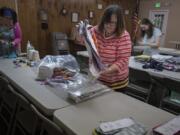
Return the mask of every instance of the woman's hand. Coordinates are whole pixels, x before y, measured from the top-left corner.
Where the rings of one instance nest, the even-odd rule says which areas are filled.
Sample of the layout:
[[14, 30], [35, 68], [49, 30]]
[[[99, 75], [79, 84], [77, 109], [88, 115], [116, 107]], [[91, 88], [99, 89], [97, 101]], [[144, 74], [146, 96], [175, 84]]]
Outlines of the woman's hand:
[[100, 75], [112, 74], [118, 72], [118, 68], [117, 65], [114, 64], [110, 66], [104, 70], [100, 72]]
[[109, 69], [106, 69], [102, 71], [101, 70], [100, 75], [104, 75], [109, 74]]

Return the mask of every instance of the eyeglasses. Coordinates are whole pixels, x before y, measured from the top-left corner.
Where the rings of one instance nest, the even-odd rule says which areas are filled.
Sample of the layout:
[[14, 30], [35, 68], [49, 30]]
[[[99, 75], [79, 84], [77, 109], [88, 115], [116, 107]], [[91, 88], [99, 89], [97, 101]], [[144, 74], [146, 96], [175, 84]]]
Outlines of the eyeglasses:
[[117, 22], [116, 22], [110, 21], [112, 22], [105, 22], [105, 25], [114, 26], [118, 25], [117, 24]]

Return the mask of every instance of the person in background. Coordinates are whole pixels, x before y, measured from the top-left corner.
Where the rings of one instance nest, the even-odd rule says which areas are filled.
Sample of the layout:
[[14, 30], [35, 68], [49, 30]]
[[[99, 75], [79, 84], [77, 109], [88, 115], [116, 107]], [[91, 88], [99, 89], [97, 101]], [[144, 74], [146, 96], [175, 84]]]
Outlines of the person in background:
[[[12, 45], [16, 52], [16, 54], [19, 54], [21, 51], [20, 47], [21, 49], [22, 34], [21, 28], [18, 21], [17, 20], [17, 15], [15, 11], [13, 9], [5, 7], [3, 7], [0, 9], [1, 15], [1, 17], [5, 19], [3, 20], [7, 20], [5, 21], [8, 22], [10, 27], [13, 29], [14, 37], [12, 41], [11, 40], [11, 45]], [[2, 13], [6, 13], [4, 12], [9, 12], [9, 14], [7, 15]]]
[[[124, 91], [128, 83], [129, 68], [128, 67], [129, 60], [131, 53], [131, 41], [129, 33], [127, 32], [125, 28], [125, 24], [123, 14], [123, 9], [118, 5], [109, 5], [105, 10], [102, 16], [100, 23], [96, 26], [94, 26], [90, 29], [91, 33], [96, 41], [96, 46], [102, 63], [108, 67], [105, 70], [100, 72], [100, 76], [98, 79], [106, 85], [117, 91]], [[78, 38], [81, 39], [83, 38]]]
[[9, 57], [10, 54], [14, 52], [14, 49], [12, 45], [12, 40], [13, 42], [14, 36], [13, 25], [11, 21], [12, 15], [11, 11], [9, 9], [5, 8], [4, 8], [0, 10], [1, 22], [2, 20], [0, 28], [0, 41], [1, 51], [1, 55]]
[[158, 52], [158, 49], [160, 45], [161, 36], [162, 34], [160, 30], [154, 26], [150, 20], [146, 18], [144, 18], [141, 22], [140, 26], [141, 30], [140, 31], [140, 37], [138, 41], [139, 46], [140, 45], [144, 45], [148, 47], [146, 49], [145, 47], [144, 54], [150, 55], [159, 53]]
[[21, 46], [22, 36], [22, 32], [19, 22], [17, 20], [17, 13], [12, 9], [11, 8], [12, 14], [13, 27], [14, 31], [15, 37], [12, 43], [13, 45], [16, 49], [18, 54], [21, 52]]

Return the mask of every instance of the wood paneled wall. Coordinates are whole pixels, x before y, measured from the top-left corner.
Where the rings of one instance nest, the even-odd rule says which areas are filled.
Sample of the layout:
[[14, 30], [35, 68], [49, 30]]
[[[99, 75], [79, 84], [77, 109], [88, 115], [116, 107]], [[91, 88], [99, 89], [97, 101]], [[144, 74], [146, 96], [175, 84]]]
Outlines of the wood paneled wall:
[[0, 0], [0, 7], [4, 7], [5, 6], [15, 9], [15, 0]]
[[[76, 25], [76, 23], [72, 23], [71, 20], [71, 16], [72, 12], [76, 12], [79, 13], [79, 19], [84, 19], [88, 17], [88, 11], [91, 11], [90, 10], [94, 12], [94, 18], [90, 20], [91, 24], [93, 25], [97, 24], [105, 7], [110, 4], [121, 4], [122, 6], [125, 10], [129, 10], [129, 15], [125, 15], [125, 17], [127, 29], [129, 32], [131, 29], [131, 22], [132, 12], [134, 8], [135, 4], [134, 0], [0, 0], [0, 5], [3, 6], [7, 6], [11, 7], [15, 9], [15, 1], [17, 1], [18, 16], [20, 24], [21, 24], [23, 35], [22, 50], [24, 51], [26, 50], [26, 46], [27, 40], [30, 40], [35, 48], [39, 50], [41, 56], [52, 53], [51, 37], [51, 33], [54, 32], [64, 32], [68, 34], [69, 37], [71, 32], [72, 27]], [[41, 27], [41, 21], [39, 16], [39, 12], [41, 8], [47, 11], [48, 19], [48, 29], [44, 31]], [[63, 7], [67, 9], [68, 13], [65, 17], [60, 12]], [[103, 9], [101, 10], [97, 9], [97, 4], [99, 3], [103, 5]]]

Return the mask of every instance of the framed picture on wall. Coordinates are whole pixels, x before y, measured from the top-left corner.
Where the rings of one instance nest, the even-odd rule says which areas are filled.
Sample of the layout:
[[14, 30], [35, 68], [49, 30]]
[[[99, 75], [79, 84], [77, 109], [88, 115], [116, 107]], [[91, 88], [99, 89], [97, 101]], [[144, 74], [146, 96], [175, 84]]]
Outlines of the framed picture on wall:
[[74, 23], [78, 22], [79, 18], [79, 14], [76, 12], [72, 12], [71, 21]]
[[94, 19], [94, 12], [93, 11], [89, 11], [88, 14], [88, 18], [92, 19], [93, 17]]
[[97, 5], [97, 9], [101, 9], [99, 10], [103, 9], [103, 5], [99, 3]]

